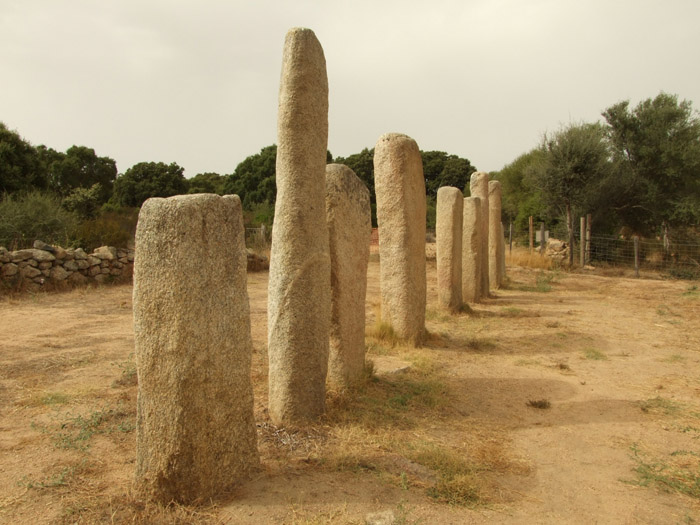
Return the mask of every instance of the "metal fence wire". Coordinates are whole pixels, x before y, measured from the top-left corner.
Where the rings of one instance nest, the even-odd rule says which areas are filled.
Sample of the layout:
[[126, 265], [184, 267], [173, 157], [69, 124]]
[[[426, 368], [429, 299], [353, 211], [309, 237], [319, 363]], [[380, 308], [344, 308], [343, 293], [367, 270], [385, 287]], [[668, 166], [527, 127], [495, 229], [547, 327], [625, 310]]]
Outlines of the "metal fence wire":
[[[666, 272], [676, 277], [694, 279], [700, 278], [700, 243], [669, 240], [665, 243], [663, 239], [651, 238], [638, 238], [606, 235], [591, 235], [588, 248], [584, 250], [585, 254], [585, 264], [613, 266], [621, 266]], [[575, 239], [574, 252], [574, 265], [580, 265], [580, 254], [581, 238], [580, 231], [576, 231], [574, 235]], [[513, 232], [513, 239], [521, 246], [528, 246], [528, 231]], [[557, 229], [549, 232], [549, 239], [557, 239], [568, 243], [568, 234], [565, 230]], [[535, 242], [534, 250], [539, 250], [540, 242]], [[509, 240], [509, 234], [506, 227], [506, 244]], [[635, 258], [635, 241], [638, 245]]]

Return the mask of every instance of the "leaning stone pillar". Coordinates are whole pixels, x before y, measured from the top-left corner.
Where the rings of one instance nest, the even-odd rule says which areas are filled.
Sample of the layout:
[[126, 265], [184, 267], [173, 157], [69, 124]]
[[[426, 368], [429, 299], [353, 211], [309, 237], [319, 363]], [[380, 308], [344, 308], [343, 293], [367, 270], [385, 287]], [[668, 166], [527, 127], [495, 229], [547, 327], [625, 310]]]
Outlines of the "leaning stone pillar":
[[481, 299], [482, 295], [481, 291], [482, 283], [481, 269], [482, 261], [481, 252], [482, 248], [481, 207], [481, 200], [477, 197], [466, 197], [463, 202], [463, 232], [462, 255], [462, 294], [464, 302], [475, 303]]
[[501, 261], [503, 248], [502, 246], [501, 201], [501, 183], [498, 181], [489, 181], [488, 185], [489, 195], [489, 280], [492, 287], [497, 288], [501, 286], [502, 282], [502, 270]]
[[268, 303], [269, 413], [274, 424], [298, 423], [316, 418], [324, 412], [331, 308], [329, 243], [325, 201], [325, 173], [328, 127], [328, 87], [324, 52], [312, 30], [296, 28], [288, 31], [285, 42], [279, 99], [276, 174], [277, 192], [271, 248]]
[[326, 165], [326, 208], [329, 236], [331, 267], [331, 319], [329, 364], [328, 375], [332, 383], [342, 387], [350, 387], [363, 377], [365, 360], [365, 306], [368, 262], [371, 233], [371, 217], [370, 196], [368, 188], [349, 167], [338, 164]]
[[457, 311], [462, 305], [462, 239], [464, 198], [462, 193], [458, 188], [445, 186], [439, 188], [437, 193], [436, 226], [437, 248], [437, 274], [438, 296], [439, 303], [444, 307], [452, 311]]
[[375, 146], [374, 161], [378, 229], [379, 233], [381, 309], [382, 319], [390, 324], [399, 337], [418, 344], [423, 340], [425, 333], [426, 277], [425, 239], [426, 229], [426, 204], [425, 183], [420, 152], [417, 143], [406, 135], [392, 133], [381, 136]]
[[490, 285], [489, 280], [489, 205], [488, 174], [484, 172], [476, 172], [471, 175], [470, 184], [470, 192], [472, 197], [477, 197], [480, 199], [481, 227], [481, 247], [480, 251], [481, 263], [481, 289], [480, 291], [481, 297], [488, 298]]
[[212, 194], [147, 199], [141, 208], [136, 234], [133, 301], [136, 361], [138, 377], [136, 477], [137, 489], [146, 497], [166, 504], [172, 501], [184, 503], [207, 499], [228, 489], [259, 464], [253, 408], [253, 395], [250, 376], [252, 347], [246, 277], [247, 262], [241, 204], [237, 196], [220, 197]]

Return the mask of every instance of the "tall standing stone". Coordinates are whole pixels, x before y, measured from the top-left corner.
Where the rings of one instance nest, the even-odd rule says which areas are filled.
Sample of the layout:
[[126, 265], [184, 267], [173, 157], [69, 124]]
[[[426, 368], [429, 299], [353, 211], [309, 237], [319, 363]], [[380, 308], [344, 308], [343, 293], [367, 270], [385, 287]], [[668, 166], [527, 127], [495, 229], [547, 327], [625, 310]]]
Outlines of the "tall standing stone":
[[136, 234], [133, 300], [136, 360], [138, 377], [136, 480], [139, 491], [149, 498], [163, 503], [205, 500], [228, 489], [259, 464], [253, 408], [253, 395], [250, 376], [252, 347], [246, 277], [246, 256], [241, 203], [237, 196], [220, 197], [212, 194], [147, 199], [141, 208]]
[[482, 274], [481, 270], [482, 262], [482, 226], [481, 199], [477, 197], [466, 197], [463, 202], [463, 232], [462, 255], [462, 294], [464, 302], [475, 303], [482, 298]]
[[464, 196], [458, 188], [445, 186], [438, 189], [437, 196], [436, 223], [437, 251], [437, 278], [439, 303], [444, 307], [454, 311], [458, 310], [462, 305], [462, 251]]
[[365, 308], [367, 272], [371, 234], [371, 217], [370, 196], [368, 188], [349, 167], [338, 164], [326, 165], [326, 207], [329, 235], [331, 270], [331, 316], [329, 366], [328, 372], [331, 382], [344, 387], [348, 387], [358, 382], [364, 373], [365, 353]]
[[480, 290], [481, 297], [488, 298], [490, 286], [489, 278], [489, 201], [488, 174], [484, 172], [476, 172], [471, 175], [470, 184], [470, 190], [471, 196], [480, 198], [481, 228], [481, 248], [480, 252], [481, 262], [481, 292]]
[[504, 227], [503, 223], [500, 224], [501, 240], [501, 257], [500, 261], [501, 273], [501, 280], [499, 283], [499, 287], [501, 287], [505, 284], [506, 278], [506, 249], [504, 231]]
[[380, 137], [375, 147], [374, 159], [375, 185], [380, 256], [380, 282], [382, 319], [390, 324], [399, 337], [418, 344], [423, 340], [425, 333], [426, 277], [425, 239], [426, 229], [426, 204], [425, 183], [420, 152], [417, 143], [406, 135], [391, 133]]
[[325, 174], [328, 128], [328, 87], [324, 54], [321, 46], [311, 29], [294, 28], [287, 33], [284, 47], [278, 113], [278, 142], [276, 166], [277, 193], [270, 259], [268, 309], [269, 399], [269, 414], [274, 424], [299, 423], [317, 418], [325, 411], [325, 386], [328, 362], [331, 302], [329, 246], [325, 199]]
[[501, 188], [501, 183], [498, 181], [489, 181], [488, 185], [489, 197], [489, 280], [492, 287], [497, 288], [501, 286], [502, 282], [502, 270], [501, 261], [503, 249], [502, 243], [501, 202], [502, 193]]

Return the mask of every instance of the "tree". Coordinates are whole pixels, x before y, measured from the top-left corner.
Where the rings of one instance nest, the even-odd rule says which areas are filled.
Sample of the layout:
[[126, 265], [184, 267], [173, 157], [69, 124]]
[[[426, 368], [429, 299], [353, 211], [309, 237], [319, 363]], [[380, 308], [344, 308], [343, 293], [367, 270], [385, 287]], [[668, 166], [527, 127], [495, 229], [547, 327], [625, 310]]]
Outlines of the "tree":
[[570, 247], [569, 252], [569, 262], [573, 265], [573, 211], [576, 206], [580, 212], [585, 207], [585, 203], [594, 189], [609, 173], [609, 152], [603, 127], [597, 123], [593, 124], [583, 123], [562, 128], [550, 137], [545, 136], [542, 146], [544, 154], [541, 162], [532, 173], [532, 185], [541, 190], [543, 202], [554, 209], [558, 209], [565, 214]]
[[115, 180], [113, 199], [119, 206], [138, 207], [147, 199], [151, 197], [169, 197], [187, 192], [187, 181], [184, 176], [184, 169], [175, 163], [167, 164], [160, 162], [142, 162], [133, 166]]
[[603, 111], [614, 160], [614, 176], [608, 181], [605, 193], [615, 197], [613, 207], [621, 223], [641, 233], [655, 233], [660, 229], [666, 232], [669, 227], [696, 225], [700, 222], [700, 122], [689, 101], [678, 102], [677, 96], [661, 92], [655, 99], [646, 99], [630, 110], [629, 101], [620, 102]]
[[266, 202], [274, 204], [276, 196], [276, 187], [275, 178], [277, 145], [271, 145], [261, 149], [260, 153], [249, 156], [237, 165], [233, 174], [227, 176], [223, 186], [225, 194], [237, 194], [241, 199], [244, 208], [249, 209], [256, 203]]
[[46, 177], [36, 150], [30, 143], [26, 141], [16, 132], [8, 129], [4, 123], [0, 122], [0, 198], [5, 194], [9, 194], [20, 191], [27, 191], [35, 189], [45, 189], [47, 185]]
[[500, 181], [502, 186], [502, 212], [504, 220], [515, 223], [516, 230], [521, 231], [527, 230], [529, 226], [529, 217], [533, 216], [537, 221], [545, 221], [551, 224], [557, 219], [548, 212], [548, 206], [543, 202], [541, 190], [532, 184], [535, 179], [534, 174], [544, 160], [546, 153], [543, 148], [539, 147], [521, 155], [501, 170], [490, 175], [492, 179]]
[[197, 193], [214, 193], [220, 195], [224, 195], [224, 188], [226, 180], [225, 176], [220, 175], [212, 172], [207, 172], [198, 174], [194, 177], [188, 180], [188, 193], [192, 194]]
[[66, 196], [78, 188], [89, 189], [98, 184], [97, 196], [100, 203], [106, 202], [112, 194], [113, 183], [117, 176], [117, 169], [115, 161], [108, 157], [98, 157], [92, 148], [74, 145], [67, 150], [65, 156], [50, 149], [44, 149], [44, 160], [53, 159], [48, 166], [49, 180], [49, 187], [59, 195]]
[[349, 156], [345, 158], [339, 157], [335, 158], [335, 163], [345, 165], [352, 169], [358, 177], [368, 187], [370, 194], [371, 220], [372, 225], [376, 227], [377, 223], [376, 214], [376, 199], [374, 185], [374, 162], [373, 164], [374, 149], [365, 148], [360, 152]]
[[426, 180], [426, 194], [436, 198], [438, 189], [443, 186], [452, 186], [464, 191], [468, 194], [469, 183], [470, 177], [476, 170], [467, 159], [461, 158], [455, 155], [450, 155], [441, 151], [421, 151], [421, 155], [423, 163], [424, 176]]

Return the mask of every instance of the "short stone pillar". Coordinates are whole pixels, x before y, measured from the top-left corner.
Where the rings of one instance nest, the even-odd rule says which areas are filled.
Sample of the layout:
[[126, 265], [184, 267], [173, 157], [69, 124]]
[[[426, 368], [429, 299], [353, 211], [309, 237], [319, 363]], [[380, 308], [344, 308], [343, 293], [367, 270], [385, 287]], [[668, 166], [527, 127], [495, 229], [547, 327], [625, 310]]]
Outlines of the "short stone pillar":
[[370, 196], [368, 188], [349, 167], [338, 164], [326, 165], [326, 211], [328, 224], [331, 266], [331, 311], [330, 346], [328, 376], [333, 384], [347, 388], [358, 382], [363, 377], [365, 360], [365, 308], [367, 273], [371, 235], [371, 217]]
[[490, 285], [494, 288], [499, 288], [502, 283], [502, 271], [501, 260], [503, 252], [503, 239], [501, 217], [501, 183], [498, 181], [489, 181], [488, 185], [489, 195], [489, 279]]
[[425, 237], [426, 233], [426, 204], [425, 183], [420, 152], [417, 143], [406, 135], [392, 133], [381, 136], [375, 146], [374, 161], [378, 229], [379, 233], [381, 308], [382, 319], [391, 325], [396, 334], [401, 338], [420, 345], [425, 335], [426, 279]]
[[481, 200], [477, 197], [466, 197], [463, 202], [463, 231], [462, 254], [462, 297], [464, 302], [477, 303], [482, 297], [481, 289], [482, 285], [481, 268], [482, 259], [481, 255], [482, 245]]
[[247, 262], [241, 204], [238, 196], [197, 195], [147, 199], [141, 208], [136, 234], [133, 300], [136, 362], [138, 377], [136, 473], [137, 490], [146, 497], [162, 503], [204, 501], [230, 488], [259, 465], [253, 409], [253, 395], [250, 376], [252, 345], [246, 278]]
[[329, 244], [325, 200], [325, 174], [328, 127], [328, 86], [323, 49], [311, 30], [296, 28], [286, 34], [279, 99], [276, 174], [277, 193], [271, 246], [268, 303], [269, 407], [270, 418], [275, 425], [300, 423], [318, 418], [325, 410], [325, 389], [328, 361], [331, 305]]
[[499, 287], [503, 287], [506, 281], [506, 248], [504, 232], [504, 226], [502, 222], [500, 226], [501, 236], [501, 257], [500, 261], [501, 273], [501, 280], [499, 283]]
[[472, 197], [477, 197], [480, 199], [481, 227], [481, 240], [482, 246], [480, 251], [481, 263], [481, 288], [480, 293], [482, 298], [488, 298], [490, 286], [489, 279], [489, 206], [488, 174], [484, 172], [476, 172], [471, 175], [470, 184], [470, 192]]
[[436, 212], [437, 274], [438, 298], [440, 305], [454, 312], [460, 309], [462, 305], [462, 251], [464, 196], [458, 188], [445, 186], [439, 188], [437, 194]]

